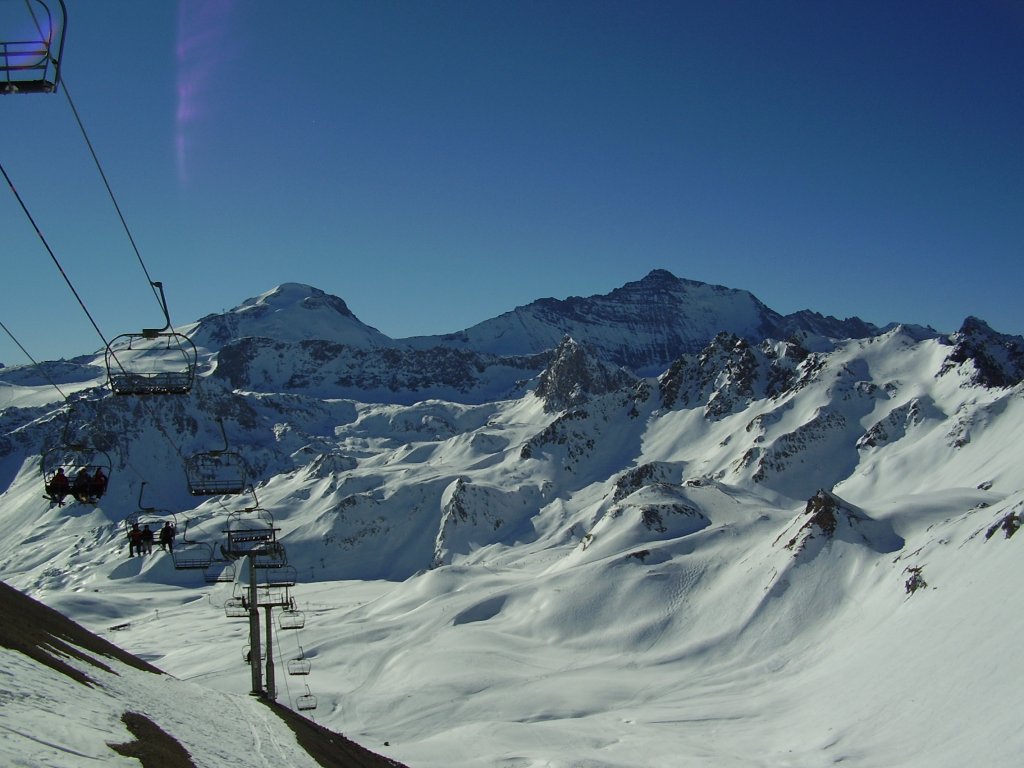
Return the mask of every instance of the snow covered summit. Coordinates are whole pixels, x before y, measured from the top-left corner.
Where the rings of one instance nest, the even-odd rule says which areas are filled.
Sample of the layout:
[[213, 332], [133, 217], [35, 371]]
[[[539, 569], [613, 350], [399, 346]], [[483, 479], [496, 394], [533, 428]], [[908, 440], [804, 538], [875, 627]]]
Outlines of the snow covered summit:
[[242, 304], [223, 314], [211, 314], [200, 319], [190, 334], [197, 346], [216, 349], [235, 339], [251, 337], [266, 338], [277, 341], [294, 342], [312, 339], [324, 340], [361, 347], [391, 346], [393, 342], [385, 335], [358, 320], [343, 300], [311, 286], [299, 283], [285, 283], [256, 297], [245, 300]]
[[438, 344], [500, 355], [533, 354], [556, 347], [566, 335], [589, 345], [606, 361], [643, 373], [659, 372], [679, 355], [698, 352], [720, 332], [729, 332], [755, 343], [767, 338], [784, 339], [798, 331], [835, 338], [860, 338], [878, 333], [877, 328], [856, 318], [842, 321], [805, 310], [785, 317], [767, 307], [750, 292], [679, 278], [665, 269], [655, 269], [639, 281], [630, 282], [602, 296], [540, 299], [460, 332], [439, 337], [417, 337], [403, 340], [418, 347]]

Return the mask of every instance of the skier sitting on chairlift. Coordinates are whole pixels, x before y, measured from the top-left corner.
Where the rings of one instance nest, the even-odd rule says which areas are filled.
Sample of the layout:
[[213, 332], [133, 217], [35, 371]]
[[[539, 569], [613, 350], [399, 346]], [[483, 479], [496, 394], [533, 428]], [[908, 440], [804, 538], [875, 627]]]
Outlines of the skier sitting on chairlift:
[[159, 542], [161, 550], [168, 551], [173, 553], [173, 544], [176, 533], [174, 526], [169, 522], [165, 522], [159, 533]]
[[89, 474], [87, 469], [81, 469], [75, 476], [74, 480], [71, 487], [71, 494], [80, 502], [92, 502], [92, 478]]
[[58, 506], [63, 506], [63, 500], [70, 491], [70, 485], [67, 477], [64, 472], [63, 468], [59, 468], [46, 486], [46, 491], [50, 499], [58, 504]]
[[142, 533], [137, 523], [133, 523], [128, 534], [129, 542], [129, 556], [133, 557], [137, 554], [141, 555], [143, 551]]
[[91, 495], [94, 499], [98, 499], [104, 495], [107, 487], [108, 480], [101, 467], [97, 467], [92, 477], [89, 490]]

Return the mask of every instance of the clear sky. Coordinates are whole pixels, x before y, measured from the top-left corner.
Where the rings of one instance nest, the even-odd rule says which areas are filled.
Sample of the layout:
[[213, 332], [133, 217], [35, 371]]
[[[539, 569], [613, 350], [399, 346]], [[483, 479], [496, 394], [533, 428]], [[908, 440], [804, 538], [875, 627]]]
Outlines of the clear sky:
[[[927, 324], [950, 333], [971, 313], [1003, 332], [1024, 333], [1024, 5], [1019, 0], [665, 1], [452, 0], [67, 0], [69, 19], [62, 74], [151, 276], [164, 282], [175, 325], [230, 308], [283, 282], [306, 282], [343, 298], [362, 321], [393, 337], [454, 332], [539, 298], [603, 294], [658, 267], [692, 279], [749, 290], [774, 309]], [[106, 337], [162, 324], [159, 310], [62, 91], [55, 95], [0, 95], [0, 160]], [[103, 346], [8, 188], [0, 187], [0, 319], [38, 360], [81, 354]], [[5, 335], [0, 334], [0, 362], [28, 362]], [[0, 23], [19, 10], [23, 0], [0, 0]]]

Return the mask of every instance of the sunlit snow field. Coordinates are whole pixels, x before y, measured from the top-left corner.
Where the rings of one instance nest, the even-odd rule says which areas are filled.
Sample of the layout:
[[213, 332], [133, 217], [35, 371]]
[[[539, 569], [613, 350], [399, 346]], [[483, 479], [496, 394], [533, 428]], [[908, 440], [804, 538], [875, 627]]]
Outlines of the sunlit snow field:
[[[554, 422], [535, 397], [470, 406], [435, 401], [408, 406], [293, 401], [290, 424], [279, 420], [273, 439], [293, 452], [294, 468], [270, 476], [256, 488], [299, 575], [292, 592], [306, 624], [274, 633], [278, 699], [294, 707], [299, 696], [316, 696], [315, 721], [414, 768], [714, 766], [1012, 766], [1021, 755], [1022, 603], [1017, 583], [1024, 540], [993, 526], [1024, 509], [1019, 476], [1024, 405], [1019, 389], [980, 389], [956, 372], [936, 376], [944, 351], [937, 342], [909, 339], [897, 330], [878, 340], [841, 344], [810, 383], [785, 398], [756, 400], [735, 413], [711, 420], [698, 408], [663, 409], [655, 398], [624, 404], [616, 394], [588, 404], [588, 416], [572, 421], [568, 445], [588, 445], [582, 459], [534, 439]], [[180, 703], [195, 721], [179, 724], [199, 746], [211, 765], [305, 765], [302, 755], [292, 761], [287, 733], [255, 738], [262, 715], [252, 708], [247, 621], [225, 616], [235, 584], [207, 584], [196, 571], [176, 571], [166, 552], [129, 559], [121, 521], [135, 508], [143, 475], [191, 521], [190, 536], [215, 540], [239, 498], [189, 499], [157, 470], [174, 460], [144, 414], [130, 454], [98, 506], [52, 507], [41, 495], [37, 455], [3, 469], [13, 479], [2, 500], [5, 538], [0, 544], [2, 578], [189, 685], [192, 699]], [[81, 765], [96, 716], [75, 710], [73, 686], [37, 681], [5, 653], [0, 753], [10, 765]], [[831, 538], [810, 519], [807, 499], [823, 487], [841, 501]], [[34, 759], [34, 721], [46, 707], [66, 711]], [[338, 456], [299, 451], [313, 423], [331, 432]], [[754, 446], [773, 458], [759, 482], [742, 458]], [[889, 430], [875, 445], [851, 445], [875, 423]], [[225, 716], [238, 726], [203, 735], [198, 723]], [[624, 484], [625, 472], [653, 467], [656, 479]], [[309, 676], [286, 675], [289, 659], [310, 660]], [[927, 585], [908, 593], [909, 568], [920, 568]]]

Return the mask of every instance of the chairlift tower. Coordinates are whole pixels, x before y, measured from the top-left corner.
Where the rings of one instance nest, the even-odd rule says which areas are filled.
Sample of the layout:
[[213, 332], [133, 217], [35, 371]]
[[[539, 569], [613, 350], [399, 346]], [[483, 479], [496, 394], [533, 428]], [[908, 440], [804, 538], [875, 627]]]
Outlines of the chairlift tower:
[[[240, 553], [237, 561], [241, 568], [234, 595], [223, 604], [227, 618], [247, 618], [249, 623], [249, 644], [244, 653], [244, 659], [251, 672], [251, 695], [276, 701], [277, 693], [273, 655], [274, 608], [282, 609], [278, 621], [278, 630], [299, 630], [305, 625], [305, 614], [297, 606], [289, 590], [296, 584], [297, 574], [294, 566], [288, 565], [284, 546], [270, 539], [244, 553]], [[308, 676], [310, 672], [310, 663], [300, 645], [299, 655], [288, 662], [286, 670], [289, 675]], [[305, 685], [306, 693], [295, 698], [294, 705], [299, 712], [317, 709], [317, 699]], [[264, 610], [265, 634], [260, 624], [260, 608]]]
[[[274, 608], [294, 609], [294, 601], [288, 589], [295, 584], [294, 576], [286, 575], [277, 580], [261, 582], [258, 575], [262, 569], [258, 566], [256, 553], [251, 553], [245, 557], [248, 576], [247, 596], [243, 603], [248, 610], [250, 642], [248, 658], [251, 670], [252, 684], [251, 695], [276, 700], [277, 695], [273, 654], [273, 619], [272, 612]], [[260, 608], [265, 611], [265, 651], [261, 646]], [[264, 654], [266, 659], [265, 672], [261, 664]], [[275, 574], [281, 569], [272, 569]]]

